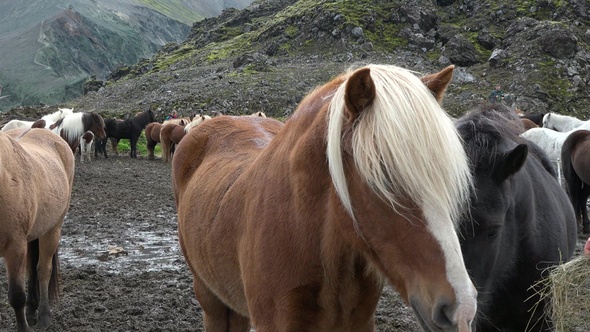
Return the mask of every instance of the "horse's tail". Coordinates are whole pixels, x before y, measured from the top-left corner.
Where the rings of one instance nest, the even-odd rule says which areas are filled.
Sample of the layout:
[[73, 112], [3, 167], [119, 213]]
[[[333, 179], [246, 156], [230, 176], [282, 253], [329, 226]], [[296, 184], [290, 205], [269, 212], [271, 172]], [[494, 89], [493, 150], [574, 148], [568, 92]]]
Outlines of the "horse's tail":
[[[39, 281], [37, 267], [39, 260], [39, 240], [38, 239], [28, 242], [27, 258], [28, 280], [28, 291], [30, 299], [35, 307], [38, 305], [40, 296], [39, 291]], [[52, 258], [52, 270], [48, 287], [48, 291], [49, 301], [52, 303], [56, 303], [59, 299], [60, 268], [59, 264], [58, 251], [57, 249]]]
[[27, 268], [28, 280], [27, 291], [29, 295], [29, 298], [32, 303], [34, 307], [37, 307], [39, 302], [39, 282], [38, 278], [37, 267], [39, 259], [39, 240], [37, 239], [32, 241], [28, 242], [27, 257]]
[[57, 303], [59, 299], [60, 291], [59, 285], [61, 276], [60, 271], [58, 249], [57, 249], [52, 258], [52, 272], [49, 283], [48, 288], [49, 301], [52, 303]]

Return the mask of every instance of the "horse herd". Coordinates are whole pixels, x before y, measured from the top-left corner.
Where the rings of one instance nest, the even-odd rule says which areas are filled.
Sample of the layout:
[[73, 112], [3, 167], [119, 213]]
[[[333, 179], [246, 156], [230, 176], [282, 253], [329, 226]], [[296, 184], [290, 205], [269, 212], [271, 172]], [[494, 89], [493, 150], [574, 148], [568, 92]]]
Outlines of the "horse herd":
[[[41, 328], [51, 323], [49, 301], [56, 292], [57, 252], [61, 226], [69, 205], [74, 172], [74, 141], [88, 130], [98, 137], [97, 150], [106, 155], [106, 138], [131, 140], [131, 157], [137, 157], [136, 142], [144, 127], [150, 159], [157, 141], [162, 144], [163, 161], [171, 160], [173, 193], [177, 208], [179, 244], [194, 279], [194, 292], [202, 308], [206, 331], [326, 331], [373, 331], [376, 307], [385, 283], [390, 283], [413, 310], [424, 331], [549, 331], [553, 325], [544, 308], [548, 298], [539, 296], [531, 287], [544, 277], [553, 266], [573, 258], [578, 229], [577, 220], [586, 191], [569, 196], [557, 180], [558, 175], [545, 150], [524, 137], [525, 125], [513, 111], [499, 104], [483, 105], [454, 120], [439, 106], [455, 71], [453, 66], [420, 78], [408, 70], [392, 65], [369, 65], [345, 72], [308, 94], [285, 123], [263, 116], [203, 116], [186, 123], [156, 123], [150, 110], [123, 121], [98, 120], [91, 114], [42, 119], [33, 126], [53, 128], [63, 139], [43, 128], [18, 128], [0, 132], [0, 254], [4, 257], [8, 276], [10, 305], [14, 308], [18, 331], [27, 331], [34, 317]], [[585, 132], [575, 131], [564, 141], [561, 157], [565, 179], [590, 184], [578, 171], [584, 166]], [[76, 123], [76, 132], [66, 129]]]

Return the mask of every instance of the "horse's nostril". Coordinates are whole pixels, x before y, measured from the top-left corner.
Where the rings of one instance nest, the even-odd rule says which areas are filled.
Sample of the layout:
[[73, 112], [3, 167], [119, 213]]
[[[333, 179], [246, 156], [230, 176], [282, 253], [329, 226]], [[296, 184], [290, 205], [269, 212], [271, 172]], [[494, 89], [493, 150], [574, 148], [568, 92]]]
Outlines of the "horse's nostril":
[[456, 306], [449, 301], [445, 299], [441, 299], [434, 308], [432, 315], [432, 319], [434, 323], [437, 326], [441, 328], [449, 328], [455, 325], [453, 318], [456, 310]]

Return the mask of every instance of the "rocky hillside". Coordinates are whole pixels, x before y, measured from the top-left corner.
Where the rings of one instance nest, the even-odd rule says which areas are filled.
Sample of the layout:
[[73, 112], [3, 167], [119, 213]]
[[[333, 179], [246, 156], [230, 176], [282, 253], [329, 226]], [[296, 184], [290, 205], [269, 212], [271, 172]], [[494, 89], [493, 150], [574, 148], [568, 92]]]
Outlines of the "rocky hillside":
[[[396, 64], [423, 73], [433, 72], [453, 63], [458, 67], [444, 103], [445, 108], [453, 115], [458, 115], [486, 98], [496, 84], [501, 84], [505, 92], [514, 95], [514, 104], [528, 113], [553, 111], [585, 118], [590, 118], [590, 5], [587, 0], [556, 1], [544, 0], [533, 1], [521, 0], [503, 1], [403, 0], [399, 1], [379, 0], [336, 1], [320, 0], [259, 0], [242, 10], [225, 10], [219, 17], [207, 19], [194, 24], [187, 40], [182, 43], [167, 44], [152, 57], [135, 65], [119, 67], [106, 81], [99, 79], [87, 82], [84, 96], [61, 105], [122, 116], [146, 109], [158, 110], [162, 116], [174, 109], [186, 115], [199, 112], [233, 114], [263, 111], [276, 117], [287, 117], [306, 93], [352, 65], [373, 62]], [[24, 110], [14, 109], [13, 116]]]
[[0, 2], [0, 84], [3, 88], [0, 104], [0, 111], [4, 111], [15, 105], [53, 104], [66, 101], [82, 95], [84, 82], [92, 75], [104, 79], [121, 64], [135, 64], [143, 58], [149, 58], [165, 44], [171, 42], [184, 42], [193, 23], [206, 17], [219, 15], [227, 1], [241, 9], [253, 0], [224, 1], [220, 0], [168, 0], [164, 1], [134, 0], [106, 1], [57, 0], [51, 1], [18, 0]]

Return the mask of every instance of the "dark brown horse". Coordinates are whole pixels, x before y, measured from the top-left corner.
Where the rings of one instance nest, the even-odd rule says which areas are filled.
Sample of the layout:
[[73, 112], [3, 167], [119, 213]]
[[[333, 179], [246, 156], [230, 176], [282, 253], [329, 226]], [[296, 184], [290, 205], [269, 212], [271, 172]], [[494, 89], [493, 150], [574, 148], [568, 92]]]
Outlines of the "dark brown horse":
[[285, 125], [271, 118], [242, 116], [218, 116], [189, 131], [178, 146], [172, 164], [173, 187], [177, 206], [179, 239], [184, 256], [194, 277], [195, 294], [203, 309], [205, 331], [250, 331], [250, 324], [258, 331], [373, 331], [375, 310], [385, 281], [391, 282], [415, 312], [425, 331], [468, 331], [476, 312], [476, 292], [464, 266], [455, 225], [470, 194], [471, 180], [468, 160], [452, 121], [438, 104], [452, 76], [453, 67], [420, 79], [407, 70], [393, 66], [371, 65], [341, 75], [308, 95]]
[[148, 153], [148, 158], [154, 160], [154, 151], [155, 147], [160, 141], [160, 133], [162, 126], [162, 124], [158, 122], [152, 122], [146, 126], [145, 131], [146, 141], [146, 145]]
[[[27, 129], [19, 128], [0, 133], [0, 256], [4, 257], [8, 280], [8, 299], [15, 312], [18, 331], [28, 331], [28, 322], [33, 320], [38, 309], [37, 327], [43, 328], [51, 324], [50, 301], [57, 300], [59, 288], [58, 246], [63, 222], [69, 207], [74, 175], [74, 156], [69, 146], [63, 139], [46, 129]], [[25, 292], [25, 275], [27, 283]]]
[[[136, 145], [141, 133], [148, 124], [154, 121], [155, 117], [153, 110], [145, 110], [147, 111], [140, 112], [134, 116], [126, 120], [110, 119], [105, 120], [106, 130], [107, 136], [111, 141], [113, 151], [118, 155], [118, 142], [122, 139], [130, 139], [130, 158], [137, 158], [137, 149]], [[106, 149], [104, 149], [105, 156], [106, 158]], [[106, 145], [106, 142], [102, 143]]]
[[576, 217], [582, 225], [582, 229], [584, 233], [590, 233], [590, 222], [588, 218], [587, 206], [587, 201], [590, 194], [590, 131], [586, 130], [576, 130], [567, 137], [562, 146], [561, 157], [562, 168], [568, 194], [575, 211]]

